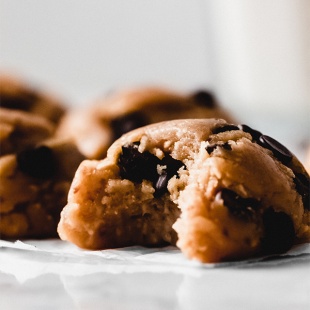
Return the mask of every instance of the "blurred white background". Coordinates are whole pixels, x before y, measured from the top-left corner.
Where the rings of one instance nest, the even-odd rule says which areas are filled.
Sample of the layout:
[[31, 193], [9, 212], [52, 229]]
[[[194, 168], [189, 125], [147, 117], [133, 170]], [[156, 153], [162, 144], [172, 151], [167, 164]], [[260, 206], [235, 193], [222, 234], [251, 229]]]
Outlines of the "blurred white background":
[[203, 87], [213, 90], [223, 105], [242, 123], [246, 123], [278, 139], [296, 151], [304, 141], [309, 140], [310, 124], [310, 0], [159, 0], [155, 1], [141, 0], [122, 1], [94, 0], [60, 0], [36, 1], [0, 0], [0, 70], [18, 73], [44, 88], [55, 91], [73, 105], [82, 105], [108, 92], [122, 87], [153, 84], [169, 86], [173, 88], [187, 91]]

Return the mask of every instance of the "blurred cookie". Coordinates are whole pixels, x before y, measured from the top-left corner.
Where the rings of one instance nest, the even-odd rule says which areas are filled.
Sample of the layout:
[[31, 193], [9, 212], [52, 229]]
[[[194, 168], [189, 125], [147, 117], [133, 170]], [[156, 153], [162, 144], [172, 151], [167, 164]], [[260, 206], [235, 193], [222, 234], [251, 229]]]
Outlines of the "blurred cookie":
[[212, 94], [206, 91], [200, 91], [188, 94], [183, 94], [160, 88], [148, 88], [144, 88], [124, 90], [116, 93], [106, 98], [100, 100], [92, 105], [82, 109], [72, 111], [66, 115], [62, 122], [58, 131], [58, 135], [71, 137], [75, 140], [79, 149], [87, 158], [94, 159], [99, 159], [105, 157], [108, 147], [118, 138], [123, 134], [129, 131], [142, 126], [166, 120], [190, 118], [223, 118], [231, 121], [231, 117], [221, 108]]
[[63, 141], [58, 139], [50, 139], [28, 147], [15, 153], [6, 154], [0, 157], [0, 215], [1, 219], [0, 226], [0, 234], [1, 238], [9, 239], [24, 238], [38, 238], [57, 237], [56, 229], [60, 216], [60, 212], [66, 203], [68, 191], [75, 172], [80, 162], [84, 159], [73, 144], [67, 141]]
[[54, 123], [58, 123], [61, 117], [64, 115], [65, 111], [64, 105], [57, 99], [43, 91], [35, 88], [29, 85], [25, 82], [18, 79], [10, 75], [0, 74], [0, 106], [3, 108], [15, 110], [19, 110], [32, 113], [46, 118], [50, 121]]
[[0, 108], [0, 227], [0, 238], [24, 238], [28, 237], [35, 238], [53, 237], [57, 236], [56, 228], [60, 217], [60, 212], [66, 202], [69, 187], [75, 172], [79, 164], [84, 158], [72, 142], [58, 138], [53, 138], [56, 125], [44, 117], [36, 114], [19, 110]]
[[219, 119], [188, 119], [162, 122], [137, 129], [125, 134], [111, 145], [104, 160], [84, 160], [78, 169], [69, 192], [68, 203], [62, 211], [58, 231], [61, 238], [70, 241], [83, 248], [92, 249], [102, 249], [134, 245], [157, 246], [168, 244], [176, 244], [187, 257], [204, 262], [216, 262], [226, 260], [247, 258], [259, 254], [281, 253], [289, 249], [294, 243], [310, 239], [309, 218], [309, 176], [297, 158], [279, 142], [245, 125], [236, 126]]
[[54, 133], [55, 129], [55, 125], [43, 117], [31, 114], [23, 111], [0, 108], [0, 156], [11, 153], [17, 152], [35, 144], [49, 137]]

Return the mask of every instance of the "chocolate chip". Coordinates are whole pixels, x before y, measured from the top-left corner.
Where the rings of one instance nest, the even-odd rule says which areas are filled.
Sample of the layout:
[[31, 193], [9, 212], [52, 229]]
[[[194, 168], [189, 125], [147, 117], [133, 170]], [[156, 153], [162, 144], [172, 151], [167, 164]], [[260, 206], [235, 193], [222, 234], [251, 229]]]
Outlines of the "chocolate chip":
[[309, 197], [310, 187], [310, 179], [308, 175], [300, 173], [295, 173], [294, 184], [295, 182], [296, 187], [296, 191], [301, 195], [303, 203], [305, 209], [310, 210], [310, 201]]
[[275, 212], [271, 207], [264, 212], [263, 217], [263, 223], [265, 232], [261, 243], [263, 252], [269, 254], [277, 254], [285, 252], [291, 248], [294, 242], [295, 236], [295, 231], [293, 222], [290, 216], [283, 212]]
[[[152, 182], [155, 189], [155, 197], [158, 197], [167, 192], [167, 186], [169, 179], [176, 175], [178, 171], [184, 164], [180, 161], [173, 158], [167, 153], [162, 160], [161, 160], [154, 155], [149, 152], [140, 153], [138, 149], [139, 143], [136, 143], [130, 144], [122, 147], [122, 153], [118, 160], [118, 165], [120, 169], [120, 174], [121, 178], [130, 180], [137, 183], [141, 183], [144, 180], [148, 180]], [[158, 165], [167, 167], [163, 170], [161, 174], [158, 173], [157, 168]]]
[[218, 147], [224, 148], [224, 149], [229, 151], [232, 150], [232, 149], [229, 143], [227, 142], [223, 143], [220, 143], [210, 144], [205, 148], [209, 155]]
[[238, 195], [238, 194], [231, 190], [223, 188], [217, 195], [217, 199], [219, 198], [223, 200], [224, 202], [225, 207], [227, 207], [232, 215], [244, 220], [249, 220], [254, 218], [255, 214], [255, 212], [258, 208], [260, 204], [260, 202], [259, 201], [253, 198], [244, 198]]
[[229, 210], [232, 215], [244, 220], [250, 220], [254, 218], [257, 209], [259, 208], [260, 202], [254, 198], [243, 198], [233, 191], [226, 188], [224, 188], [216, 195], [216, 199], [222, 199], [224, 202], [225, 207]]
[[167, 190], [167, 186], [169, 179], [168, 174], [165, 172], [160, 175], [159, 176], [157, 181], [155, 185], [155, 197], [158, 197], [164, 194]]
[[213, 94], [209, 92], [204, 90], [201, 90], [196, 92], [191, 95], [191, 99], [198, 105], [203, 106], [209, 108], [214, 108], [217, 106], [214, 98]]
[[168, 181], [175, 175], [178, 177], [178, 171], [181, 167], [185, 167], [185, 166], [182, 161], [174, 159], [168, 154], [166, 154], [164, 158], [161, 160], [160, 165], [162, 166], [166, 166], [166, 168], [162, 171], [157, 180], [154, 186], [155, 188], [155, 197], [158, 197], [162, 195], [166, 192], [168, 191], [167, 188]]
[[127, 179], [137, 183], [141, 183], [143, 179], [149, 180], [155, 183], [158, 177], [157, 168], [161, 161], [154, 155], [148, 152], [141, 153], [138, 149], [139, 143], [134, 143], [122, 147], [122, 152], [118, 160], [118, 165], [120, 169], [120, 175], [123, 179]]
[[272, 151], [275, 157], [284, 164], [288, 163], [292, 160], [293, 156], [291, 152], [284, 146], [276, 140], [266, 135], [261, 135], [259, 139], [259, 143], [264, 147]]
[[132, 113], [124, 115], [114, 119], [111, 121], [111, 125], [114, 135], [113, 139], [115, 140], [117, 139], [124, 134], [132, 130], [143, 126], [148, 124], [147, 120], [141, 113], [137, 112], [132, 112]]
[[185, 166], [182, 161], [178, 160], [175, 159], [168, 154], [167, 153], [163, 159], [162, 159], [160, 164], [163, 166], [167, 166], [167, 167], [165, 171], [167, 172], [169, 179], [173, 176], [177, 174], [177, 172], [181, 167], [185, 167]]
[[209, 155], [217, 148], [218, 144], [210, 144], [205, 148]]
[[239, 125], [238, 124], [239, 129], [245, 132], [250, 133], [254, 141], [258, 141], [260, 137], [262, 134], [262, 133], [258, 131], [253, 129], [250, 126], [243, 124]]
[[240, 130], [238, 126], [230, 124], [225, 124], [227, 125], [223, 125], [215, 128], [213, 130], [212, 128], [212, 133], [215, 134], [217, 134], [223, 132], [235, 130]]
[[264, 135], [261, 132], [257, 131], [246, 125], [242, 124], [243, 125], [238, 125], [239, 128], [245, 132], [246, 132], [250, 133], [254, 141], [256, 142], [263, 147], [268, 149], [272, 151], [275, 157], [284, 164], [286, 165], [287, 164], [292, 160], [293, 156], [291, 152], [284, 146], [279, 142], [270, 136]]
[[56, 164], [55, 160], [54, 155], [51, 149], [45, 146], [41, 146], [32, 149], [28, 149], [21, 152], [17, 155], [17, 163], [20, 170], [24, 173], [32, 177], [44, 179], [51, 177], [55, 174], [56, 170]]

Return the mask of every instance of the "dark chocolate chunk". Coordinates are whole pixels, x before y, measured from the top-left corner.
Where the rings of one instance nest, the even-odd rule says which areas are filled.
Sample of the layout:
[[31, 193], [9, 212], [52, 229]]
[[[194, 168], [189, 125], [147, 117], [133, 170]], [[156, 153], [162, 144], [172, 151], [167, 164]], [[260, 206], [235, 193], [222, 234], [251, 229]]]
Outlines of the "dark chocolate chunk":
[[209, 155], [217, 148], [218, 144], [210, 144], [205, 148]]
[[217, 106], [214, 98], [213, 94], [209, 92], [204, 90], [201, 90], [196, 92], [191, 95], [191, 99], [195, 102], [195, 104], [209, 108], [214, 108]]
[[231, 124], [227, 124], [225, 125], [224, 125], [217, 127], [213, 129], [212, 128], [212, 133], [215, 134], [217, 134], [223, 132], [235, 130], [240, 130], [238, 126]]
[[310, 189], [310, 179], [308, 175], [300, 173], [295, 173], [295, 175], [294, 182], [296, 186], [296, 191], [301, 195], [303, 203], [305, 209], [310, 210], [310, 201], [309, 197]]
[[178, 171], [181, 167], [185, 167], [185, 166], [182, 161], [174, 159], [168, 154], [166, 154], [164, 158], [161, 160], [160, 165], [162, 166], [166, 166], [166, 167], [159, 176], [154, 187], [155, 187], [155, 197], [158, 197], [162, 195], [166, 192], [167, 192], [167, 187], [168, 181], [175, 175], [179, 176], [178, 175]]
[[132, 130], [143, 126], [148, 124], [148, 121], [141, 113], [137, 112], [132, 112], [132, 113], [124, 115], [114, 119], [111, 121], [111, 125], [114, 135], [113, 139], [115, 140], [117, 139], [124, 134]]
[[260, 132], [256, 130], [255, 130], [248, 126], [243, 124], [244, 125], [238, 125], [239, 128], [245, 132], [246, 132], [250, 133], [254, 141], [255, 142], [259, 144], [259, 145], [272, 151], [274, 156], [285, 165], [292, 161], [293, 155], [288, 149], [279, 142], [270, 136], [264, 135]]
[[232, 215], [244, 220], [250, 220], [254, 218], [255, 214], [255, 212], [258, 208], [260, 204], [261, 203], [257, 200], [253, 198], [244, 198], [238, 195], [238, 194], [231, 190], [223, 188], [218, 194], [220, 199], [222, 199], [224, 202], [225, 207], [227, 207]]
[[207, 151], [209, 155], [218, 147], [224, 148], [226, 150], [230, 150], [228, 151], [232, 150], [232, 149], [229, 143], [227, 142], [223, 143], [219, 143], [211, 144], [206, 147], [206, 151]]
[[[141, 153], [138, 150], [139, 143], [134, 143], [122, 147], [122, 153], [118, 160], [118, 165], [120, 169], [120, 174], [121, 178], [128, 179], [134, 182], [140, 183], [144, 180], [148, 180], [152, 182], [155, 189], [155, 196], [158, 197], [167, 192], [167, 186], [169, 179], [176, 175], [178, 171], [184, 164], [180, 161], [173, 158], [168, 154], [161, 160], [154, 155], [149, 152], [145, 152]], [[163, 170], [161, 174], [158, 173], [157, 168], [158, 165], [165, 166], [167, 167]]]
[[261, 242], [263, 252], [267, 254], [277, 254], [285, 252], [291, 248], [294, 242], [295, 236], [295, 231], [293, 222], [290, 216], [283, 212], [275, 212], [272, 208], [268, 208], [263, 214], [264, 236]]
[[32, 177], [44, 179], [51, 177], [55, 174], [56, 170], [56, 162], [52, 150], [46, 146], [41, 146], [34, 148], [25, 150], [21, 152], [17, 155], [17, 163], [20, 170], [24, 173]]
[[160, 165], [164, 166], [168, 166], [167, 167], [165, 171], [167, 172], [168, 176], [169, 179], [175, 175], [176, 175], [178, 170], [183, 166], [185, 167], [185, 166], [182, 161], [178, 160], [175, 159], [168, 154], [166, 154], [164, 158], [161, 161]]
[[272, 151], [275, 157], [284, 164], [288, 163], [292, 160], [293, 156], [291, 152], [284, 146], [276, 140], [266, 135], [261, 135], [259, 139], [259, 144], [268, 149]]
[[120, 175], [123, 179], [127, 179], [139, 183], [144, 179], [149, 180], [156, 183], [158, 176], [157, 167], [160, 163], [160, 159], [154, 155], [148, 152], [141, 153], [138, 149], [139, 143], [134, 143], [122, 147], [122, 152], [118, 160], [118, 165], [120, 169]]
[[250, 133], [254, 141], [259, 141], [259, 139], [262, 134], [262, 133], [258, 131], [253, 129], [250, 126], [243, 124], [239, 125], [238, 124], [239, 129], [240, 129], [245, 132]]

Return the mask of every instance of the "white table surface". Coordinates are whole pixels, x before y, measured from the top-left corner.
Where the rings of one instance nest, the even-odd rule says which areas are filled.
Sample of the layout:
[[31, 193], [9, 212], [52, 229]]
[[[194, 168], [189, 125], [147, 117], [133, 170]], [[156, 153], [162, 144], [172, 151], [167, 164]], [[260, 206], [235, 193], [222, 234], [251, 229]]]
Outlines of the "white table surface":
[[[285, 256], [273, 260], [245, 262], [226, 265], [203, 265], [186, 260], [176, 248], [170, 247], [161, 250], [136, 247], [109, 251], [82, 251], [60, 240], [46, 240], [46, 241], [23, 243], [16, 247], [0, 247], [0, 309], [6, 310], [15, 309], [114, 309], [151, 310], [164, 309], [248, 309], [282, 309], [310, 309], [310, 253], [291, 257]], [[26, 244], [34, 245], [41, 250], [34, 250]], [[305, 252], [309, 253], [309, 243]]]

